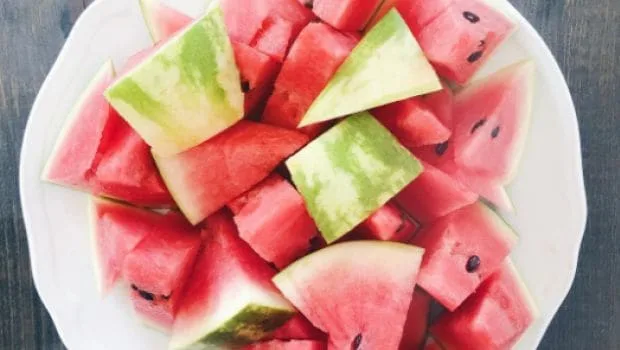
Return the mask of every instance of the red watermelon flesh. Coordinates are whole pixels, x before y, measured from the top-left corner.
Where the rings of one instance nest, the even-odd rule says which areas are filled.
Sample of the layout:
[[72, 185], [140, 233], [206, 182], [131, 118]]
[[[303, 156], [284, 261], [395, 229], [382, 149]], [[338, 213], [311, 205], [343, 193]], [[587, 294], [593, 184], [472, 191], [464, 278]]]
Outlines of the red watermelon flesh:
[[354, 32], [362, 30], [369, 22], [383, 0], [313, 0], [313, 11], [318, 17], [338, 30]]
[[401, 350], [406, 350], [419, 349], [425, 340], [427, 332], [430, 313], [430, 306], [432, 299], [427, 293], [417, 288], [413, 293], [413, 297], [409, 309], [406, 322], [404, 328], [403, 336], [399, 348]]
[[43, 173], [42, 178], [47, 181], [61, 185], [83, 190], [89, 190], [91, 178], [100, 158], [102, 149], [106, 148], [110, 140], [110, 134], [114, 127], [110, 117], [114, 112], [103, 96], [103, 92], [115, 78], [114, 68], [111, 61], [107, 61], [102, 67], [82, 94], [65, 123]]
[[423, 163], [424, 169], [423, 173], [419, 176], [396, 196], [396, 200], [406, 212], [419, 222], [423, 224], [429, 223], [450, 213], [473, 203], [477, 201], [478, 195], [472, 192], [466, 187], [449, 175], [427, 163]]
[[143, 15], [152, 38], [155, 44], [172, 36], [192, 22], [192, 18], [164, 4], [158, 0], [140, 0]]
[[201, 243], [199, 231], [187, 223], [181, 215], [171, 212], [158, 220], [150, 222], [151, 230], [150, 234], [130, 253], [126, 257], [123, 264], [123, 277], [132, 287], [131, 298], [137, 314], [147, 323], [159, 329], [166, 331], [170, 330], [173, 322], [175, 313], [181, 299], [181, 293], [185, 283], [192, 269]]
[[[321, 92], [337, 69], [348, 56], [358, 41], [355, 37], [340, 33], [323, 23], [311, 23], [302, 31], [292, 47], [284, 63], [275, 83], [275, 89], [267, 104], [262, 120], [266, 123], [292, 129], [296, 129], [302, 118], [312, 103]], [[327, 124], [319, 124], [302, 129], [312, 137], [317, 135], [325, 128]]]
[[455, 98], [454, 111], [456, 116], [454, 130], [455, 161], [462, 170], [483, 177], [491, 178], [502, 184], [508, 183], [515, 175], [522, 152], [529, 127], [533, 94], [533, 79], [535, 68], [534, 62], [526, 61], [508, 67], [484, 79], [474, 83], [460, 92]]
[[297, 314], [281, 327], [276, 330], [270, 338], [282, 340], [312, 340], [327, 341], [327, 335], [315, 327], [301, 314]]
[[428, 24], [448, 9], [455, 0], [397, 0], [396, 7], [412, 32], [417, 38], [421, 30]]
[[329, 349], [398, 349], [416, 281], [418, 266], [424, 251], [413, 246], [400, 243], [375, 241], [352, 241], [333, 245], [305, 257], [291, 265], [274, 277], [274, 283], [293, 304], [316, 326], [329, 334]]
[[245, 107], [246, 115], [251, 113], [267, 96], [272, 88], [274, 82], [280, 67], [279, 63], [267, 55], [245, 44], [233, 42], [233, 47], [237, 64], [240, 72], [242, 88], [245, 94]]
[[496, 270], [508, 255], [517, 242], [517, 237], [512, 229], [491, 209], [480, 203], [476, 203], [453, 212], [429, 225], [414, 237], [412, 243], [426, 249], [418, 279], [418, 284], [436, 300], [449, 310], [453, 311], [470, 295], [474, 292], [481, 282]]
[[289, 341], [274, 340], [266, 342], [258, 343], [243, 348], [243, 350], [326, 350], [327, 347], [325, 342], [309, 340], [295, 340]]
[[418, 229], [418, 225], [414, 222], [393, 202], [389, 202], [374, 213], [355, 229], [363, 238], [387, 241], [406, 242], [410, 240]]
[[512, 202], [502, 183], [498, 182], [496, 179], [478, 175], [466, 171], [453, 163], [446, 163], [443, 167], [448, 174], [472, 191], [476, 193], [499, 209], [510, 211], [514, 209]]
[[427, 57], [441, 76], [461, 84], [466, 83], [487, 60], [495, 50], [514, 30], [514, 24], [502, 14], [487, 5], [480, 0], [462, 0], [453, 2], [446, 10], [420, 30], [416, 36]]
[[450, 137], [451, 133], [449, 129], [444, 126], [430, 108], [418, 98], [411, 98], [377, 108], [372, 111], [379, 121], [395, 135], [404, 146], [411, 148], [440, 143], [445, 141]]
[[442, 124], [449, 129], [452, 130], [453, 124], [453, 113], [454, 95], [451, 89], [443, 82], [442, 83], [443, 89], [433, 93], [421, 96], [421, 100], [426, 104]]
[[274, 264], [278, 269], [282, 269], [298, 258], [306, 254], [309, 248], [311, 239], [318, 235], [318, 230], [307, 210], [303, 199], [293, 186], [278, 175], [273, 174], [251, 190], [238, 198], [229, 206], [235, 215], [234, 220], [238, 228], [240, 236], [245, 241], [265, 260]]
[[454, 313], [444, 313], [431, 327], [431, 331], [436, 340], [448, 349], [509, 349], [513, 347], [537, 317], [538, 311], [526, 287], [511, 262], [507, 260], [501, 268], [490, 276], [478, 289], [475, 294], [468, 299]]
[[230, 128], [211, 139], [189, 150], [170, 157], [162, 157], [155, 155], [155, 160], [167, 186], [180, 208], [192, 224], [196, 224], [250, 189], [269, 175], [280, 162], [307, 143], [308, 137], [299, 132], [248, 121], [241, 121]]
[[284, 61], [289, 48], [296, 35], [294, 24], [276, 15], [265, 18], [263, 22], [261, 29], [252, 41], [251, 46], [264, 53], [270, 56], [279, 62]]

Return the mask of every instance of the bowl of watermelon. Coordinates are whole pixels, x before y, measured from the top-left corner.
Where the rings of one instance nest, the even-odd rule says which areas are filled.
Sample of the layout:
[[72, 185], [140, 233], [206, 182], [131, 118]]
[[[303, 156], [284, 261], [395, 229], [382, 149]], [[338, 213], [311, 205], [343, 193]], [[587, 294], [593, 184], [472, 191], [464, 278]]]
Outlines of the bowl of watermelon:
[[384, 349], [535, 349], [572, 284], [587, 216], [577, 120], [567, 85], [551, 53], [531, 25], [505, 0], [222, 0], [218, 1], [98, 0], [81, 15], [35, 101], [25, 133], [20, 166], [20, 192], [35, 285], [68, 349]]

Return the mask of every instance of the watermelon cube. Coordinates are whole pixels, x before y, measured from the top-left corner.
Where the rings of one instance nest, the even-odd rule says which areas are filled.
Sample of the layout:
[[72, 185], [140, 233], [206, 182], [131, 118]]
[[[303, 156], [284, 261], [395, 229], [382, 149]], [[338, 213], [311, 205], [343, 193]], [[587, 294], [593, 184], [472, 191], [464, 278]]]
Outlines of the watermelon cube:
[[119, 79], [106, 90], [105, 95], [109, 102], [119, 113], [145, 140], [160, 155], [174, 155], [197, 145], [225, 130], [243, 117], [243, 95], [239, 81], [239, 73], [235, 63], [234, 54], [226, 30], [221, 9], [215, 6], [206, 15], [172, 38], [151, 55]]
[[413, 295], [404, 327], [403, 336], [398, 350], [404, 350], [419, 349], [424, 342], [426, 337], [430, 315], [431, 297], [425, 292], [420, 289], [416, 288]]
[[245, 95], [245, 111], [246, 115], [251, 114], [267, 96], [271, 90], [281, 65], [271, 57], [248, 45], [241, 43], [233, 42], [234, 56], [240, 72], [242, 89]]
[[449, 7], [417, 33], [417, 37], [426, 55], [441, 76], [461, 84], [466, 83], [487, 60], [495, 50], [514, 30], [514, 23], [481, 0], [462, 0], [452, 2]]
[[421, 172], [421, 165], [396, 139], [393, 135], [368, 113], [364, 112], [347, 118], [319, 137], [291, 158], [286, 163], [294, 182], [304, 198], [307, 207], [327, 243], [335, 242], [362, 222], [386, 203]]
[[383, 0], [313, 0], [313, 12], [325, 22], [339, 30], [354, 32], [362, 30], [369, 22]]
[[500, 267], [502, 263], [516, 244], [518, 239], [511, 227], [491, 209], [480, 203], [476, 203], [458, 210], [436, 221], [422, 230], [413, 238], [412, 243], [426, 249], [417, 283], [439, 302], [450, 311], [454, 311], [484, 280]]
[[429, 223], [450, 213], [473, 203], [477, 201], [478, 196], [449, 175], [427, 163], [423, 163], [424, 169], [423, 173], [419, 176], [399, 193], [396, 197], [396, 201], [401, 205], [403, 209], [417, 221], [423, 224]]
[[241, 121], [221, 134], [183, 153], [168, 157], [155, 156], [155, 160], [165, 182], [179, 207], [193, 225], [198, 223], [250, 189], [269, 175], [280, 162], [307, 143], [308, 137], [299, 132], [248, 121]]
[[388, 202], [369, 217], [356, 228], [356, 232], [360, 234], [363, 238], [387, 241], [408, 242], [418, 230], [418, 225], [414, 222], [393, 202]]
[[170, 331], [181, 297], [181, 293], [188, 277], [192, 270], [201, 243], [199, 231], [187, 223], [181, 215], [172, 212], [153, 220], [141, 223], [143, 227], [138, 226], [134, 229], [146, 229], [150, 230], [149, 234], [125, 257], [122, 268], [123, 278], [132, 286], [131, 299], [137, 315], [150, 325], [164, 331]]
[[229, 215], [222, 211], [207, 219], [204, 249], [198, 257], [194, 271], [187, 283], [173, 329], [170, 349], [211, 348], [237, 348], [261, 340], [288, 321], [295, 313], [295, 309], [280, 294], [271, 281], [275, 272], [242, 240], [238, 236], [234, 223]]
[[316, 340], [323, 341], [327, 340], [327, 335], [315, 327], [302, 315], [298, 313], [286, 323], [275, 331], [271, 336], [271, 338], [281, 340]]
[[[283, 64], [282, 69], [276, 80], [275, 89], [267, 104], [262, 118], [263, 122], [296, 130], [301, 119], [315, 99], [327, 84], [329, 80], [357, 43], [354, 37], [340, 33], [327, 25], [320, 23], [310, 23], [301, 33], [293, 45], [287, 58]], [[323, 125], [305, 130], [308, 134], [315, 136], [323, 130]]]
[[234, 213], [234, 220], [237, 225], [240, 236], [265, 260], [274, 264], [278, 269], [282, 269], [298, 258], [306, 254], [310, 246], [310, 241], [318, 234], [318, 230], [306, 209], [303, 199], [293, 186], [278, 175], [273, 174], [251, 190], [235, 200], [229, 206]]
[[268, 55], [279, 62], [284, 61], [289, 48], [296, 36], [294, 24], [276, 15], [273, 15], [266, 18], [263, 22], [261, 29], [257, 35], [252, 41], [251, 46]]
[[511, 349], [537, 317], [538, 313], [537, 308], [525, 285], [513, 265], [508, 259], [497, 272], [493, 273], [478, 289], [475, 294], [465, 301], [454, 313], [443, 313], [431, 327], [431, 332], [436, 340], [447, 349]]
[[325, 342], [310, 340], [297, 340], [289, 341], [274, 340], [266, 342], [258, 343], [243, 348], [243, 350], [327, 350], [327, 345]]
[[429, 107], [419, 98], [410, 98], [408, 99], [396, 102], [375, 109], [371, 112], [378, 120], [396, 136], [403, 145], [410, 149], [426, 145], [441, 143], [449, 139], [451, 131], [445, 126], [442, 123]]

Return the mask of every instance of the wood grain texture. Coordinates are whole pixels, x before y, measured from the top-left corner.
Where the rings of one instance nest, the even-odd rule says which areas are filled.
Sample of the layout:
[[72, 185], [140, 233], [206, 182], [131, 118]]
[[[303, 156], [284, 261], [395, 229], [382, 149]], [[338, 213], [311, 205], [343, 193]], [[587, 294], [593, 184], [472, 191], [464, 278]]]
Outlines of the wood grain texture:
[[[620, 67], [620, 0], [512, 0], [515, 5], [542, 35], [557, 58], [570, 86], [577, 108], [583, 141], [584, 166], [590, 214], [575, 285], [544, 339], [540, 349], [620, 349], [620, 263]], [[43, 80], [60, 49], [74, 21], [90, 0], [0, 0], [0, 350], [63, 349], [52, 322], [42, 305], [33, 286], [29, 263], [28, 252], [18, 195], [18, 163], [21, 140], [30, 107]]]

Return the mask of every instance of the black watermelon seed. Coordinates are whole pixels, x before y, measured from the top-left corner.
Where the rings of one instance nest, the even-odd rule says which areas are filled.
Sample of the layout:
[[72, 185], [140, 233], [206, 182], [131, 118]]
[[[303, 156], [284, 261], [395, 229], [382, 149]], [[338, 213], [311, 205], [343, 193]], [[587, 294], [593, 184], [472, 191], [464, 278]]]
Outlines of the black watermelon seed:
[[304, 1], [303, 5], [307, 8], [311, 10], [313, 9], [313, 1], [315, 0], [308, 0]]
[[480, 17], [472, 12], [467, 11], [463, 12], [463, 13], [464, 18], [468, 20], [468, 21], [472, 23], [476, 23], [480, 21]]
[[479, 47], [484, 47], [486, 45], [486, 41], [484, 40], [480, 40]]
[[467, 59], [467, 60], [469, 63], [473, 63], [479, 60], [483, 55], [483, 51], [482, 50], [472, 53]]
[[140, 296], [144, 299], [148, 301], [153, 301], [154, 299], [154, 295], [145, 291], [139, 290], [138, 292]]
[[498, 137], [500, 132], [500, 126], [498, 126], [492, 130], [491, 137], [494, 139]]
[[136, 291], [138, 290], [137, 286], [135, 284], [131, 284], [131, 288]]
[[321, 244], [321, 240], [317, 235], [309, 240], [309, 251], [307, 252], [311, 253], [316, 251], [320, 248]]
[[479, 267], [481, 262], [480, 258], [476, 255], [472, 255], [468, 260], [466, 266], [466, 271], [469, 273], [475, 272]]
[[472, 127], [471, 132], [473, 134], [475, 132], [486, 123], [486, 119], [481, 119]]
[[268, 265], [275, 270], [278, 270], [277, 267], [273, 262], [269, 262]]
[[438, 156], [442, 156], [447, 150], [449, 145], [448, 141], [445, 141], [445, 142], [438, 144], [435, 147], [435, 152]]
[[248, 93], [250, 91], [251, 87], [249, 81], [245, 80], [242, 80], [241, 83], [241, 88], [243, 92], [244, 93]]
[[362, 334], [358, 334], [354, 339], [352, 345], [352, 350], [356, 350], [359, 349], [360, 346], [362, 341]]

